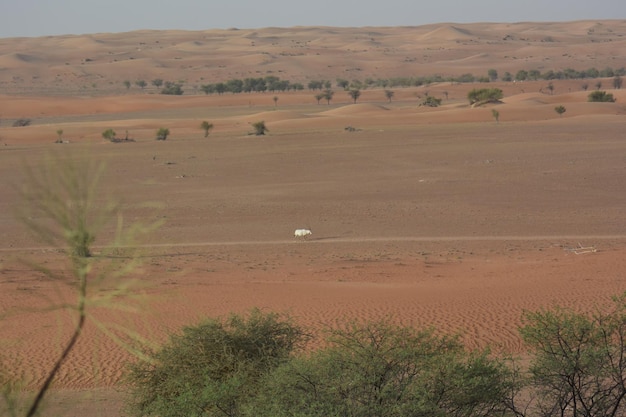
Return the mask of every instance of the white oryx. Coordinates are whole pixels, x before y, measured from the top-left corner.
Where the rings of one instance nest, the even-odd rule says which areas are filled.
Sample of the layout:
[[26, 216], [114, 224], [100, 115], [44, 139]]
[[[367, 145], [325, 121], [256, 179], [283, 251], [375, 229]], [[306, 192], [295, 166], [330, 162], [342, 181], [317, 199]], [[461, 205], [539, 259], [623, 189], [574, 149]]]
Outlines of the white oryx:
[[309, 229], [296, 229], [294, 233], [294, 237], [297, 238], [301, 238], [305, 239], [308, 237], [306, 236], [312, 235], [312, 231]]

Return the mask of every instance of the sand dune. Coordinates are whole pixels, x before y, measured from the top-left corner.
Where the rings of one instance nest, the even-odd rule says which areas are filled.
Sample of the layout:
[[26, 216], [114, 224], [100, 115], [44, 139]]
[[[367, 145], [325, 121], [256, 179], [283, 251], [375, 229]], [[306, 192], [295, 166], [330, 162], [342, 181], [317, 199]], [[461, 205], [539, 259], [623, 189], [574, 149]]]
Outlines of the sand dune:
[[[490, 68], [504, 71], [620, 68], [625, 63], [617, 51], [626, 50], [626, 21], [607, 21], [448, 24], [393, 28], [314, 28], [308, 27], [187, 31], [141, 31], [119, 34], [0, 39], [0, 170], [6, 180], [0, 184], [0, 315], [11, 312], [0, 324], [0, 350], [11, 365], [9, 371], [33, 389], [40, 384], [71, 331], [72, 315], [28, 311], [55, 302], [74, 303], [73, 292], [18, 260], [25, 257], [61, 274], [65, 269], [59, 252], [35, 240], [13, 216], [25, 162], [36, 166], [48, 152], [94, 154], [108, 163], [102, 187], [121, 199], [126, 221], [164, 218], [167, 223], [145, 242], [143, 264], [131, 274], [140, 283], [139, 300], [123, 299], [137, 314], [94, 308], [93, 316], [109, 324], [127, 327], [156, 342], [204, 317], [247, 311], [251, 306], [289, 313], [300, 323], [316, 331], [339, 320], [373, 320], [383, 318], [460, 333], [468, 347], [492, 346], [496, 352], [525, 353], [517, 331], [522, 311], [562, 305], [585, 310], [604, 305], [610, 297], [626, 290], [622, 276], [626, 269], [624, 172], [626, 89], [613, 89], [612, 79], [471, 83], [442, 82], [406, 88], [394, 87], [391, 101], [382, 88], [363, 89], [357, 103], [335, 85], [336, 79], [359, 80], [397, 77], [485, 75]], [[120, 397], [110, 387], [117, 387], [130, 354], [90, 323], [56, 382], [51, 408], [64, 410], [77, 400], [86, 408], [76, 415], [119, 415]], [[269, 75], [307, 84], [311, 80], [331, 80], [335, 94], [330, 103], [314, 98], [319, 91], [203, 95], [199, 85], [232, 79]], [[123, 82], [158, 78], [183, 82], [184, 96], [163, 96], [155, 86], [125, 88]], [[503, 103], [471, 108], [466, 97], [470, 89], [487, 87], [503, 89]], [[587, 98], [597, 82], [618, 99], [616, 103], [588, 103]], [[100, 134], [108, 127], [136, 142], [110, 144]], [[310, 227], [315, 232], [308, 242], [293, 241], [293, 228]], [[270, 131], [265, 137], [250, 137], [251, 123], [264, 120]], [[443, 99], [440, 108], [419, 105], [427, 95]], [[97, 246], [113, 234], [114, 225], [107, 225], [98, 236]], [[168, 127], [172, 135], [165, 141], [154, 140], [159, 127]], [[215, 124], [207, 139], [199, 125], [204, 119]], [[578, 256], [572, 249], [582, 244], [598, 249]], [[17, 118], [31, 118], [29, 127], [10, 127]], [[567, 109], [561, 117], [553, 109], [561, 104]], [[61, 128], [65, 144], [54, 143]], [[162, 209], [157, 215], [145, 202]]]

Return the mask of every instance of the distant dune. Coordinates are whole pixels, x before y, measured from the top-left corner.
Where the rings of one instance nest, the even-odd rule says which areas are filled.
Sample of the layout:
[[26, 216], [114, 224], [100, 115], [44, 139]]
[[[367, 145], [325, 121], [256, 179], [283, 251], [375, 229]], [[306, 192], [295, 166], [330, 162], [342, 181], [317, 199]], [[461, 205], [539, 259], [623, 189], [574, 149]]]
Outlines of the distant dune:
[[272, 75], [295, 82], [306, 82], [313, 79], [355, 79], [424, 76], [437, 74], [447, 77], [469, 73], [484, 77], [489, 69], [514, 73], [521, 69], [553, 70], [622, 67], [625, 63], [622, 51], [626, 50], [626, 20], [609, 20], [604, 21], [547, 22], [543, 23], [478, 23], [468, 24], [446, 23], [413, 27], [371, 27], [355, 28], [307, 27], [193, 31], [164, 31], [144, 30], [126, 33], [104, 33], [74, 36], [54, 36], [35, 38], [0, 38], [0, 90], [6, 94], [55, 94], [91, 95], [156, 92], [150, 83], [144, 91], [133, 85], [127, 92], [122, 81], [163, 79], [184, 82], [185, 94], [199, 94], [199, 85], [231, 79]]

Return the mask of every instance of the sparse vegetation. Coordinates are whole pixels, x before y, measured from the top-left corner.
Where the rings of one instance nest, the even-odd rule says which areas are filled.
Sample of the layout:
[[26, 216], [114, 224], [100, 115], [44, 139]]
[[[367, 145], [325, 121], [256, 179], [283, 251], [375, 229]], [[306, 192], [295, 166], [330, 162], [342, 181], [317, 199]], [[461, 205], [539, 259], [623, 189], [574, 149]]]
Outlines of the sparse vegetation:
[[322, 94], [323, 99], [327, 100], [327, 105], [330, 105], [330, 101], [331, 101], [334, 95], [334, 93], [332, 90], [328, 89], [326, 89]]
[[163, 141], [167, 139], [170, 134], [170, 132], [168, 128], [164, 128], [162, 127], [158, 129], [156, 135], [156, 140], [158, 140]]
[[387, 90], [384, 90], [385, 96], [387, 99], [390, 104], [394, 95], [394, 91], [385, 89]]
[[588, 101], [591, 102], [615, 102], [615, 99], [612, 94], [608, 93], [604, 91], [597, 90], [592, 92], [588, 95]]
[[130, 89], [131, 85], [131, 82], [129, 80], [125, 80], [124, 82], [123, 80], [123, 83], [127, 90]]
[[151, 84], [158, 88], [160, 88], [163, 84], [163, 80], [161, 79], [153, 79], [151, 82]]
[[562, 105], [558, 105], [560, 106], [555, 107], [554, 111], [562, 117], [562, 115], [566, 112], [566, 108]]
[[254, 130], [254, 134], [258, 136], [264, 135], [269, 131], [266, 126], [264, 121], [260, 121], [253, 123], [252, 126]]
[[621, 76], [617, 75], [613, 78], [613, 85], [614, 89], [621, 89], [623, 82], [623, 80]]
[[144, 80], [138, 80], [134, 83], [143, 90], [147, 85], [147, 82]]
[[213, 124], [207, 121], [203, 121], [200, 126], [203, 131], [205, 132], [204, 136], [205, 138], [209, 136], [209, 132], [214, 126]]
[[57, 136], [57, 140], [54, 142], [59, 143], [63, 143], [63, 131], [62, 129], [58, 129], [56, 132]]

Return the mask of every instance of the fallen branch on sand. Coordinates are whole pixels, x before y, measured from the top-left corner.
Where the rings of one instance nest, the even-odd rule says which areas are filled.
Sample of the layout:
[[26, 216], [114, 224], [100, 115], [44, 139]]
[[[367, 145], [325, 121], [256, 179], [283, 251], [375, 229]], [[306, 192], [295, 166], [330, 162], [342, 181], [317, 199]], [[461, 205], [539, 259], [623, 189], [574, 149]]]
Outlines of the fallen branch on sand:
[[565, 249], [566, 251], [575, 253], [576, 254], [593, 253], [597, 252], [597, 249], [593, 246], [589, 246], [585, 247], [580, 243], [578, 243], [578, 247], [570, 248]]

